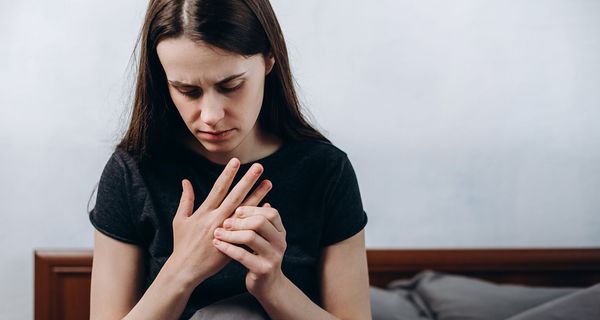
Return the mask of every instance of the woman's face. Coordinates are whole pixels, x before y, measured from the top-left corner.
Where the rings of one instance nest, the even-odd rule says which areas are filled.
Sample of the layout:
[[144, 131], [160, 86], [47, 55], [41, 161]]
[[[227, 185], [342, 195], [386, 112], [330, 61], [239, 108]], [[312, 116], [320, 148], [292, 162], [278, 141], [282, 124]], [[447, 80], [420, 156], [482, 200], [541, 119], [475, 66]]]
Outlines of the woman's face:
[[265, 77], [272, 67], [274, 59], [266, 59], [261, 53], [247, 58], [203, 43], [194, 42], [184, 37], [163, 40], [157, 46], [157, 52], [167, 78], [170, 96], [190, 132], [194, 135], [205, 151], [229, 156], [243, 145], [250, 149], [257, 140], [257, 119], [262, 105]]

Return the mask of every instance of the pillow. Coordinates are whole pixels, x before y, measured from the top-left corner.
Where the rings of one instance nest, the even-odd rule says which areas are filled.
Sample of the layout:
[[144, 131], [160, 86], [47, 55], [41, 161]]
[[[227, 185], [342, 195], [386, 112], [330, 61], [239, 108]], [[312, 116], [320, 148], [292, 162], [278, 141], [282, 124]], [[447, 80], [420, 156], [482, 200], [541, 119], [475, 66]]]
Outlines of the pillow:
[[374, 320], [403, 320], [430, 319], [420, 313], [420, 310], [411, 299], [409, 292], [403, 289], [391, 290], [386, 290], [371, 286], [370, 289], [370, 298], [372, 318]]
[[507, 320], [548, 320], [546, 319], [557, 320], [586, 319], [600, 319], [600, 283], [589, 288], [581, 290], [551, 301], [512, 317]]
[[218, 301], [196, 311], [188, 320], [206, 320], [210, 319], [225, 320], [263, 320], [270, 319], [268, 315], [264, 310], [256, 298], [247, 292], [245, 292], [226, 299]]
[[388, 288], [405, 289], [412, 290], [412, 295], [416, 295], [415, 301], [423, 301], [422, 312], [429, 311], [437, 320], [450, 320], [459, 319], [463, 320], [478, 319], [492, 320], [497, 319], [504, 319], [547, 302], [574, 292], [577, 288], [561, 288], [529, 287], [518, 285], [500, 285], [486, 281], [462, 276], [450, 275], [425, 270], [409, 281], [394, 281], [389, 284]]

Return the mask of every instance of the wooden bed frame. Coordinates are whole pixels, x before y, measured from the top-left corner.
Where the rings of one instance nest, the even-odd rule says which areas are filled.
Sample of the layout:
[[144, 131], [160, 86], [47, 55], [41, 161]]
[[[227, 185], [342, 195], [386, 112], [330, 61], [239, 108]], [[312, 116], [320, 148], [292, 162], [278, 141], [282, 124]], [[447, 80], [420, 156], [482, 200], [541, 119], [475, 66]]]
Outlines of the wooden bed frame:
[[[370, 284], [379, 287], [385, 287], [391, 280], [411, 277], [420, 271], [428, 269], [480, 278], [499, 283], [507, 283], [548, 286], [588, 286], [600, 282], [600, 249], [497, 249], [387, 250], [371, 249], [367, 250]], [[35, 320], [60, 319], [66, 320], [75, 319], [87, 319], [89, 315], [89, 298], [92, 257], [92, 250], [34, 250], [35, 276]]]

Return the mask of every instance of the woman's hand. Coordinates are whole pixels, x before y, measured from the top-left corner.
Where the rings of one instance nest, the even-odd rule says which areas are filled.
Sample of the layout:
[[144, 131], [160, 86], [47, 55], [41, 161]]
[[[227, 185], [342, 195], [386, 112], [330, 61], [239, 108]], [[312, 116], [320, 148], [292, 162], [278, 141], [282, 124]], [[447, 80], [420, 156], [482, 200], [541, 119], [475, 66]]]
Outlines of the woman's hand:
[[244, 199], [263, 171], [262, 166], [256, 162], [228, 194], [227, 193], [239, 168], [240, 164], [239, 159], [233, 158], [226, 166], [224, 170], [218, 178], [208, 196], [197, 210], [193, 213], [194, 195], [191, 183], [185, 178], [182, 182], [183, 190], [178, 209], [173, 220], [174, 248], [168, 262], [170, 264], [174, 264], [180, 275], [194, 287], [223, 268], [231, 259], [223, 254], [212, 245], [213, 234], [215, 229], [222, 224], [224, 220], [232, 215], [236, 208], [241, 205], [250, 206], [257, 206], [271, 188], [271, 183], [267, 180], [263, 181], [248, 198]]
[[[234, 216], [225, 220], [222, 228], [216, 228], [215, 233], [214, 246], [220, 251], [244, 265], [249, 270], [246, 276], [246, 286], [248, 291], [255, 296], [264, 295], [285, 277], [281, 269], [282, 260], [287, 246], [286, 239], [286, 233], [279, 214], [277, 210], [266, 203], [263, 207], [249, 206], [242, 206], [236, 209]], [[247, 245], [253, 252], [251, 252], [233, 244]]]

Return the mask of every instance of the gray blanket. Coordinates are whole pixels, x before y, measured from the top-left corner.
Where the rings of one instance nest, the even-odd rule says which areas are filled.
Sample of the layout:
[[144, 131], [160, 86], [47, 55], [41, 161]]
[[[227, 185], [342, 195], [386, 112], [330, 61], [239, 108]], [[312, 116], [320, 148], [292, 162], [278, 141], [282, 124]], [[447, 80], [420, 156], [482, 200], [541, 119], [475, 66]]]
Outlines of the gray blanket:
[[[390, 283], [386, 289], [370, 287], [371, 309], [374, 320], [505, 320], [577, 320], [600, 319], [600, 284], [587, 288], [567, 288], [533, 287], [517, 285], [500, 285], [478, 279], [429, 271], [425, 271], [408, 280], [397, 280]], [[225, 320], [264, 320], [270, 318], [255, 298], [247, 292], [215, 303], [197, 311], [189, 320], [204, 320], [208, 319]]]

